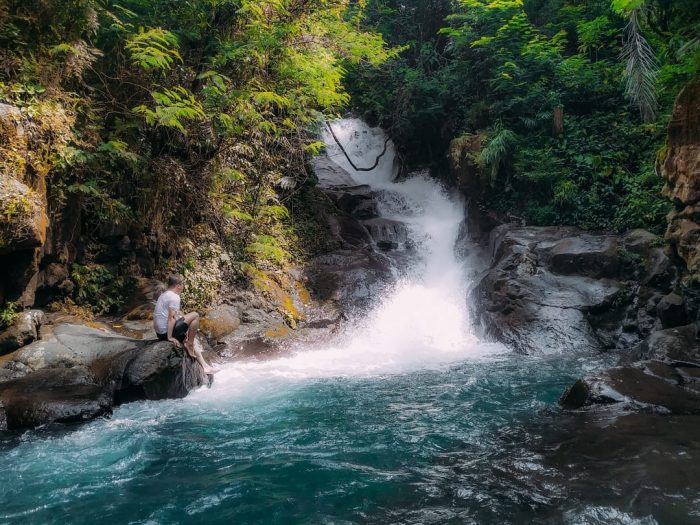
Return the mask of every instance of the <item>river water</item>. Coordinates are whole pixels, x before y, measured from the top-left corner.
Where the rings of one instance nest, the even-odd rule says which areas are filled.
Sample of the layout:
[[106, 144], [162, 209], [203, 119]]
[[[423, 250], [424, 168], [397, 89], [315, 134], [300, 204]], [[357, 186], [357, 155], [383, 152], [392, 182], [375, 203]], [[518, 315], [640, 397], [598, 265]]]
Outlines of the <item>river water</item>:
[[[585, 356], [518, 356], [500, 346], [481, 341], [471, 332], [465, 300], [471, 263], [456, 258], [454, 248], [463, 214], [463, 203], [420, 172], [395, 184], [393, 154], [390, 143], [376, 170], [352, 174], [357, 183], [368, 184], [382, 196], [381, 215], [406, 223], [411, 241], [407, 266], [397, 269], [397, 281], [372, 310], [351, 321], [345, 332], [320, 347], [302, 348], [276, 360], [239, 362], [226, 365], [210, 389], [202, 389], [181, 400], [133, 403], [116, 408], [112, 418], [97, 420], [70, 431], [48, 429], [0, 437], [0, 523], [572, 523], [697, 523], [700, 518], [697, 486], [698, 428], [688, 427], [685, 420], [667, 419], [654, 431], [649, 419], [608, 414], [563, 415], [556, 403], [563, 390], [579, 377], [611, 364], [610, 358]], [[356, 120], [334, 122], [336, 134], [358, 166], [371, 164], [384, 147], [383, 135]], [[328, 135], [330, 158], [347, 169], [347, 161]], [[685, 437], [667, 430], [674, 425], [687, 429]], [[604, 427], [614, 429], [610, 438], [599, 438]]]

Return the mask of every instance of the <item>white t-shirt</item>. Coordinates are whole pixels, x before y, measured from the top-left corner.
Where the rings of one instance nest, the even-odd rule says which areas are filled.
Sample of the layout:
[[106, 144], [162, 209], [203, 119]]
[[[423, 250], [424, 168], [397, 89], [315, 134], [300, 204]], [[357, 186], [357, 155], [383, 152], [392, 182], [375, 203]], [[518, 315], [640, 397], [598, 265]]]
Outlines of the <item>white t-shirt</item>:
[[180, 310], [181, 300], [179, 295], [172, 291], [168, 290], [159, 296], [155, 308], [153, 318], [154, 328], [157, 334], [166, 334], [168, 326], [169, 310], [174, 309], [176, 313]]

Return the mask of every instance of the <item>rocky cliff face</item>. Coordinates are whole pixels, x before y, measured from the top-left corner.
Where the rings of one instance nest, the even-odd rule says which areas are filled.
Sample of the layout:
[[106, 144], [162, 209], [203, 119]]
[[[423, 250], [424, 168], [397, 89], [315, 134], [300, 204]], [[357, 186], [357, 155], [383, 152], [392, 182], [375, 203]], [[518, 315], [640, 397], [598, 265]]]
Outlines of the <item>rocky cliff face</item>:
[[[610, 404], [630, 410], [640, 410], [661, 414], [700, 414], [700, 335], [698, 317], [698, 290], [700, 282], [700, 80], [696, 80], [685, 87], [676, 100], [668, 132], [667, 149], [659, 156], [658, 167], [666, 182], [663, 192], [673, 203], [674, 208], [668, 217], [668, 227], [665, 237], [671, 255], [680, 265], [681, 283], [657, 310], [657, 316], [665, 329], [652, 332], [648, 338], [622, 355], [617, 367], [577, 381], [563, 396], [560, 402], [566, 407], [576, 409], [593, 405]], [[677, 321], [668, 326], [669, 317]]]
[[[39, 253], [46, 239], [48, 222], [46, 212], [46, 204], [43, 180], [39, 182], [28, 173], [31, 166], [28, 160], [30, 150], [29, 139], [31, 132], [25, 117], [18, 108], [5, 104], [0, 104], [0, 193], [0, 264], [4, 270], [0, 280], [0, 303], [6, 296], [16, 300], [23, 292], [26, 286], [38, 269]], [[29, 306], [33, 300], [22, 296], [19, 301]]]
[[687, 283], [700, 281], [700, 80], [696, 80], [685, 87], [677, 98], [668, 131], [668, 142], [665, 154], [660, 156], [659, 163], [660, 171], [666, 182], [663, 192], [674, 203], [674, 210], [669, 214], [666, 238], [675, 252], [685, 265], [686, 271], [685, 279]]

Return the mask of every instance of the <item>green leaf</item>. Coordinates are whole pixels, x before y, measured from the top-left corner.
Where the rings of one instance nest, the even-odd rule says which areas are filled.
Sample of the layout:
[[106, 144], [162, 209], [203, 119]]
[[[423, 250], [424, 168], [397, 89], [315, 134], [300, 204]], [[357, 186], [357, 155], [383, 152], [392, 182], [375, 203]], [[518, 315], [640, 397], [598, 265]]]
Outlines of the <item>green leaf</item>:
[[620, 14], [626, 14], [641, 8], [646, 4], [647, 0], [612, 0], [611, 5], [612, 9], [616, 12]]
[[178, 51], [179, 46], [177, 37], [169, 31], [159, 28], [154, 28], [147, 30], [140, 28], [139, 33], [130, 37], [125, 46], [129, 51], [134, 64], [146, 70], [168, 70], [176, 59], [182, 63], [182, 59]]

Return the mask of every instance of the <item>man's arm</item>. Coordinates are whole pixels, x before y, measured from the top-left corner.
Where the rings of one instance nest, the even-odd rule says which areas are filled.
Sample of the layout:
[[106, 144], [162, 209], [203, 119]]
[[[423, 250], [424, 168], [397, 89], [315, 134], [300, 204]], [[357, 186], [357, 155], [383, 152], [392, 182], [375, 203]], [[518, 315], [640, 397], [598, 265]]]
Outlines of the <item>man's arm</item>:
[[167, 337], [169, 341], [170, 341], [178, 347], [180, 346], [180, 342], [172, 336], [173, 331], [175, 323], [177, 319], [177, 310], [173, 308], [169, 308], [169, 312], [167, 328]]

